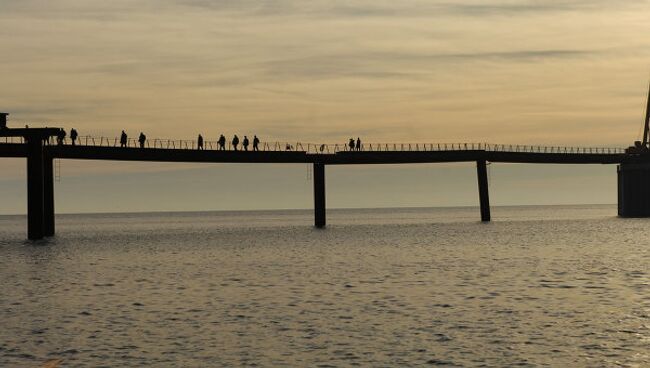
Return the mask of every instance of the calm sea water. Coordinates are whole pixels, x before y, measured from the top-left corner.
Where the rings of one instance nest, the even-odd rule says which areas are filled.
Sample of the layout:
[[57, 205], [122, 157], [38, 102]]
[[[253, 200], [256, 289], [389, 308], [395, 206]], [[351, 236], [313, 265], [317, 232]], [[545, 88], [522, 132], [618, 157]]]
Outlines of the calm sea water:
[[0, 367], [38, 367], [48, 360], [63, 359], [62, 367], [182, 366], [187, 367], [239, 366], [514, 366], [597, 367], [650, 365], [650, 219], [618, 219], [614, 205], [493, 208], [493, 223], [480, 224], [476, 208], [361, 210], [329, 211], [330, 226], [324, 231], [311, 228], [311, 211], [171, 213], [58, 216], [58, 235], [51, 240], [35, 243], [25, 241], [25, 217], [0, 216]]

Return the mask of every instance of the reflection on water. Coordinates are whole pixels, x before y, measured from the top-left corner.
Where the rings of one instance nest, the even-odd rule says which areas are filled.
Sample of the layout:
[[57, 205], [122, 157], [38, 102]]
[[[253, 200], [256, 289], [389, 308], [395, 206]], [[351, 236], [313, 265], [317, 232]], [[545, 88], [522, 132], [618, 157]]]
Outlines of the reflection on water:
[[480, 224], [477, 209], [330, 210], [330, 227], [325, 230], [312, 230], [310, 211], [210, 213], [190, 213], [59, 216], [57, 237], [40, 246], [24, 241], [24, 217], [0, 217], [0, 366], [37, 366], [60, 358], [64, 367], [111, 366], [391, 366], [405, 365], [478, 366], [614, 366], [645, 366], [650, 364], [650, 250], [649, 219], [616, 219], [614, 206], [494, 208], [492, 224]]

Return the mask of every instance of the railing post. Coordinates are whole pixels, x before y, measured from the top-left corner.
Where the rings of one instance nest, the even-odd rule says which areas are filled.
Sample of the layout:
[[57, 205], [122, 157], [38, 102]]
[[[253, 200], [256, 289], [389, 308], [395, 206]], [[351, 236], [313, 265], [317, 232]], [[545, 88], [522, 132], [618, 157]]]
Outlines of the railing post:
[[315, 228], [324, 228], [326, 225], [326, 205], [325, 182], [325, 165], [322, 163], [314, 163], [313, 166], [314, 201], [315, 219]]
[[489, 222], [491, 219], [490, 213], [489, 196], [488, 182], [487, 171], [487, 165], [485, 160], [478, 160], [477, 163], [478, 188], [479, 190], [479, 201], [480, 205], [481, 221], [485, 222]]

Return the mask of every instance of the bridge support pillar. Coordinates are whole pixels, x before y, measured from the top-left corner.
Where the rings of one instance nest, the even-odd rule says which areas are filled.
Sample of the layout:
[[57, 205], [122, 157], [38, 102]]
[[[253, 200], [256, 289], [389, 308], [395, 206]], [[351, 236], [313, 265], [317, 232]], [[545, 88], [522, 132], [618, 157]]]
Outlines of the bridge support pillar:
[[487, 171], [487, 165], [485, 160], [477, 160], [477, 171], [478, 181], [479, 197], [481, 217], [481, 221], [485, 222], [489, 222], [491, 220], [489, 200], [488, 180]]
[[622, 217], [650, 217], [650, 164], [622, 164], [617, 167], [618, 189], [618, 215]]
[[314, 163], [313, 166], [314, 198], [315, 220], [315, 228], [324, 228], [326, 225], [326, 208], [325, 185], [325, 165], [321, 163]]
[[44, 236], [53, 236], [55, 233], [55, 222], [54, 191], [54, 183], [53, 158], [45, 154], [43, 163], [44, 179]]
[[34, 240], [42, 239], [44, 236], [44, 193], [43, 140], [39, 137], [33, 136], [28, 138], [27, 145], [28, 152], [27, 161], [27, 190], [28, 234], [28, 238]]

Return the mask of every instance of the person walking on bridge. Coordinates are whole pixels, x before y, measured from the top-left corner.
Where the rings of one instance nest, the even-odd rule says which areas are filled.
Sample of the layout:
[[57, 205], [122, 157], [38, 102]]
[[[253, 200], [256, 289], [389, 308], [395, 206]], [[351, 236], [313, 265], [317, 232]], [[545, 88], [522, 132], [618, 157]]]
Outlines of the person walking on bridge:
[[358, 136], [356, 143], [356, 151], [361, 151], [361, 141], [359, 137]]
[[140, 146], [140, 148], [144, 148], [145, 147], [146, 137], [143, 132], [141, 132], [138, 139]]
[[354, 151], [355, 147], [355, 142], [353, 138], [350, 138], [348, 146], [349, 146], [350, 151]]
[[74, 146], [76, 145], [76, 140], [78, 136], [76, 129], [72, 128], [70, 132], [71, 143], [73, 147]]
[[234, 135], [233, 140], [232, 138], [232, 143], [234, 151], [237, 151], [237, 148], [239, 143], [239, 139], [237, 135]]
[[203, 150], [203, 138], [201, 134], [199, 134], [197, 140], [197, 149], [199, 150]]
[[248, 140], [247, 136], [244, 136], [243, 143], [242, 141], [243, 149], [246, 151], [248, 151], [249, 142], [249, 138]]
[[60, 129], [57, 135], [57, 141], [58, 145], [62, 145], [64, 144], [65, 136], [66, 138], [66, 133], [64, 129]]
[[124, 130], [122, 130], [120, 138], [120, 147], [126, 147], [127, 145], [127, 135]]
[[259, 145], [260, 141], [256, 135], [255, 134], [253, 141], [253, 151], [259, 151]]
[[225, 150], [226, 139], [224, 135], [222, 133], [218, 141], [219, 150]]

